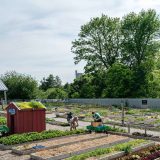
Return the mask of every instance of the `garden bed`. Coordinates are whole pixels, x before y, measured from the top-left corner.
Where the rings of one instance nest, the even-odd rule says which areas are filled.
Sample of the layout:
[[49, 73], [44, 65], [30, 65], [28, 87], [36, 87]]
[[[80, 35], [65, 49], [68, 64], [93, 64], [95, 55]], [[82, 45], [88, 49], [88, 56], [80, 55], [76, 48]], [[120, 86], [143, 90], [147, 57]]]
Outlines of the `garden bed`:
[[59, 147], [52, 149], [42, 151], [32, 154], [31, 153], [31, 158], [34, 159], [48, 159], [59, 160], [70, 157], [71, 156], [79, 154], [96, 149], [96, 148], [100, 148], [109, 147], [113, 145], [118, 143], [122, 143], [130, 140], [129, 139], [129, 138], [124, 137], [115, 135], [109, 135], [111, 136], [101, 138], [99, 139], [89, 140], [84, 142], [80, 142], [75, 144]]
[[150, 146], [148, 147], [135, 152], [128, 155], [126, 155], [120, 158], [117, 158], [117, 160], [137, 160], [135, 159], [144, 160], [154, 160], [159, 158], [160, 156], [160, 146], [159, 144], [157, 145]]
[[17, 146], [17, 144], [21, 144], [23, 143], [35, 141], [49, 139], [57, 137], [67, 136], [72, 135], [85, 133], [85, 130], [80, 129], [82, 130], [68, 131], [64, 131], [54, 130], [44, 131], [40, 133], [34, 132], [27, 133], [21, 134], [15, 134], [5, 137], [0, 138], [0, 149], [10, 149], [15, 146]]
[[122, 133], [118, 132], [108, 131], [108, 133], [115, 135], [125, 136], [128, 137], [136, 139], [140, 139], [151, 140], [156, 142], [160, 142], [160, 137], [159, 139], [156, 135], [155, 137], [153, 136], [154, 137], [150, 136], [146, 136], [146, 134], [144, 137], [144, 134], [138, 135], [139, 136], [135, 135], [134, 135], [127, 133]]
[[160, 138], [160, 136], [156, 136], [149, 134], [142, 133], [138, 132], [135, 132], [131, 134], [135, 136], [150, 137], [155, 138]]
[[124, 144], [117, 144], [111, 147], [107, 148], [100, 149], [99, 147], [98, 149], [88, 152], [87, 152], [83, 154], [77, 155], [69, 158], [66, 160], [108, 160], [117, 159], [115, 158], [123, 156], [133, 151], [136, 151], [149, 146], [152, 146], [156, 143], [146, 141], [144, 140], [131, 140], [131, 141], [123, 143]]
[[[61, 111], [66, 110], [70, 111], [77, 116], [80, 117], [82, 116], [83, 121], [91, 121], [92, 119], [92, 111], [94, 111], [100, 113], [100, 115], [104, 117], [104, 122], [115, 123], [116, 121], [119, 125], [121, 124], [122, 116], [121, 117], [122, 113], [121, 107], [115, 106], [104, 106], [106, 107], [91, 105], [85, 105], [75, 104], [71, 106], [69, 105], [62, 106], [58, 109]], [[132, 125], [132, 123], [136, 124], [135, 127], [138, 128], [142, 126], [142, 125], [147, 127], [151, 129], [148, 130], [155, 130], [159, 131], [160, 129], [160, 119], [159, 112], [160, 110], [142, 109], [133, 109], [125, 108], [125, 113], [124, 122], [131, 123]]]
[[[89, 134], [79, 135], [63, 137], [61, 138], [62, 137], [51, 139], [46, 141], [30, 143], [28, 144], [20, 145], [16, 147], [12, 148], [12, 152], [22, 155], [23, 154], [28, 154], [38, 151], [36, 150], [41, 150], [53, 148], [62, 146], [63, 145], [67, 145], [80, 142], [85, 141], [96, 139], [103, 138], [101, 137], [105, 137], [108, 135], [104, 134], [98, 134], [92, 133], [94, 134]], [[44, 148], [38, 149], [39, 148], [35, 149], [33, 148], [36, 146], [44, 146]]]
[[70, 126], [70, 124], [65, 122], [56, 121], [55, 119], [51, 118], [46, 118], [46, 121], [48, 124], [61, 126], [66, 127]]

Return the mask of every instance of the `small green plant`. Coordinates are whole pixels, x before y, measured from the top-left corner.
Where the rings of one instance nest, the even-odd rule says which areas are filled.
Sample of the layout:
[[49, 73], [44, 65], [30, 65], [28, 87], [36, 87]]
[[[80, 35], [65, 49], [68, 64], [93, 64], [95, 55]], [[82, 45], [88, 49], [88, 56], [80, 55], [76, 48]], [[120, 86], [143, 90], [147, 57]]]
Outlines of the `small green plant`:
[[125, 154], [129, 154], [130, 153], [132, 148], [131, 145], [127, 145], [127, 147], [126, 145], [122, 151], [126, 152], [125, 153]]
[[46, 122], [54, 122], [56, 121], [52, 118], [46, 118]]
[[116, 128], [108, 126], [107, 127], [107, 131], [119, 132], [126, 133], [126, 130], [121, 128]]
[[7, 121], [5, 117], [0, 117], [0, 125], [4, 125], [8, 122]]

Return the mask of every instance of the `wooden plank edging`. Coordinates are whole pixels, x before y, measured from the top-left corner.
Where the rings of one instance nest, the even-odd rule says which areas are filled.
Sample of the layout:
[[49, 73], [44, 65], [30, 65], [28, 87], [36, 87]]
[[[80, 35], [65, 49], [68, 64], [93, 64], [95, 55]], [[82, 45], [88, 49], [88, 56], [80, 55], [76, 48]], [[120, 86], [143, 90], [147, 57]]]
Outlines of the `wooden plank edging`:
[[40, 149], [33, 149], [31, 148], [27, 150], [19, 150], [13, 147], [12, 150], [12, 152], [20, 155], [24, 155], [29, 154], [40, 151], [48, 149], [51, 149], [63, 146], [64, 145], [70, 145], [76, 143], [83, 142], [96, 139], [99, 139], [107, 136], [105, 133], [104, 135], [97, 137], [90, 138], [81, 140], [79, 140], [72, 142], [65, 143], [57, 145], [55, 145], [47, 147]]
[[28, 142], [20, 143], [21, 144], [8, 145], [0, 144], [0, 149], [5, 150], [10, 150], [14, 147], [16, 147], [22, 145], [34, 143], [38, 143], [46, 141], [46, 142], [52, 140], [56, 140], [67, 137], [71, 137], [74, 136], [72, 137], [82, 135], [87, 135], [90, 133], [82, 133], [80, 134], [76, 134], [63, 136], [57, 137], [46, 139], [32, 141]]
[[148, 137], [140, 136], [136, 136], [131, 134], [125, 133], [116, 132], [108, 131], [108, 133], [115, 135], [125, 136], [128, 137], [136, 139], [142, 139], [149, 140], [153, 141], [160, 142], [160, 138]]
[[81, 154], [87, 152], [94, 150], [98, 148], [108, 148], [114, 145], [127, 142], [130, 141], [130, 138], [126, 138], [128, 139], [124, 139], [119, 141], [115, 141], [115, 142], [102, 145], [94, 147], [89, 148], [84, 150], [84, 149], [74, 152], [68, 153], [61, 155], [51, 157], [47, 158], [45, 158], [38, 156], [35, 155], [36, 153], [31, 154], [31, 159], [40, 160], [59, 160], [67, 158], [72, 156]]
[[[126, 155], [127, 154], [123, 151], [119, 152], [117, 152], [110, 155], [108, 155], [98, 159], [99, 160], [111, 160], [117, 158], [119, 158]], [[144, 149], [148, 147], [156, 145], [155, 144], [155, 142], [151, 142], [146, 144], [141, 144], [141, 145], [132, 149], [131, 152], [136, 152], [142, 149]]]

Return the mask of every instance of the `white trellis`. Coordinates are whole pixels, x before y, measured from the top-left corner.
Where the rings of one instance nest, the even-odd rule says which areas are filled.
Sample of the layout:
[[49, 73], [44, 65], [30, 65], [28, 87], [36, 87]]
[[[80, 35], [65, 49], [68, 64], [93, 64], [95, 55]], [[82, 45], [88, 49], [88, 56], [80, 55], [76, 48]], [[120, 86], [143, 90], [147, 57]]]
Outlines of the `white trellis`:
[[7, 102], [7, 93], [8, 89], [4, 83], [3, 84], [2, 80], [0, 80], [0, 93], [1, 91], [4, 92], [4, 98], [6, 104]]

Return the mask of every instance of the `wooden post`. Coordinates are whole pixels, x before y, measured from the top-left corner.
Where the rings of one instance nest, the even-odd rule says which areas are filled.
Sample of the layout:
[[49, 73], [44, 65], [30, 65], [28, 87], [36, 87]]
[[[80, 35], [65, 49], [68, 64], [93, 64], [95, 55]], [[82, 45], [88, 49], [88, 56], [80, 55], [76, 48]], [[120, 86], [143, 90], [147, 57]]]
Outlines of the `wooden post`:
[[128, 133], [130, 133], [130, 124], [128, 124]]
[[5, 90], [4, 92], [4, 96], [5, 104], [7, 104], [7, 95]]
[[121, 103], [122, 115], [121, 116], [122, 126], [124, 126], [124, 102], [122, 100]]
[[1, 98], [1, 99], [2, 111], [3, 109], [3, 98]]
[[145, 135], [147, 135], [147, 127], [145, 125]]

